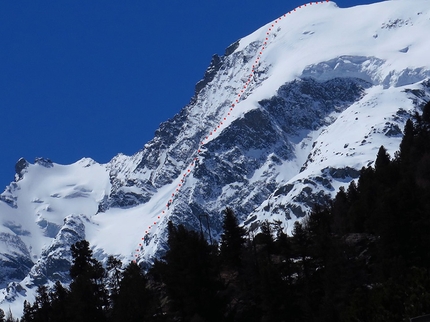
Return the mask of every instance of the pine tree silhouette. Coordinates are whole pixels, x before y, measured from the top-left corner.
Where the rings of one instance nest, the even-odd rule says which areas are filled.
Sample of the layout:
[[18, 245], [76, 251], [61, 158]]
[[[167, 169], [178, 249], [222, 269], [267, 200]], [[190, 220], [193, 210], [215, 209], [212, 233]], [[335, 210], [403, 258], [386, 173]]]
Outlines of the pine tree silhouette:
[[71, 321], [81, 322], [98, 321], [102, 322], [106, 320], [103, 309], [106, 304], [107, 295], [103, 284], [104, 270], [101, 264], [97, 260], [93, 259], [91, 250], [88, 241], [83, 240], [72, 245], [71, 250], [73, 259], [73, 263], [70, 269], [70, 275], [73, 279], [70, 285], [69, 307], [71, 310], [69, 313], [71, 317]]
[[241, 258], [243, 246], [245, 242], [245, 238], [244, 237], [246, 233], [245, 229], [238, 225], [238, 221], [232, 209], [227, 207], [223, 212], [224, 213], [223, 224], [223, 233], [221, 236], [221, 245], [220, 247], [221, 257], [226, 265], [236, 268], [241, 267]]

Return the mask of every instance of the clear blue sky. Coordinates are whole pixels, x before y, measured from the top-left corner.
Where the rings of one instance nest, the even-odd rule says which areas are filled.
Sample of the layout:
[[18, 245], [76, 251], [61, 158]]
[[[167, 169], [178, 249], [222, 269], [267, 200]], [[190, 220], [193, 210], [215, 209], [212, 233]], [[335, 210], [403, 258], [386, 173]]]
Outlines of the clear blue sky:
[[[41, 0], [21, 0], [17, 1], [1, 1], [0, 6], [0, 191], [14, 179], [14, 164], [22, 156], [32, 163], [35, 157], [46, 157], [60, 164], [72, 163], [83, 157], [90, 157], [101, 163], [107, 163], [116, 153], [134, 154], [149, 140], [160, 123], [175, 115], [192, 98], [195, 83], [200, 80], [214, 53], [223, 54], [226, 47], [235, 41], [305, 2], [293, 0], [286, 1], [240, 0], [120, 0], [63, 0], [59, 1]], [[354, 0], [338, 0], [337, 5], [345, 7], [378, 1]]]

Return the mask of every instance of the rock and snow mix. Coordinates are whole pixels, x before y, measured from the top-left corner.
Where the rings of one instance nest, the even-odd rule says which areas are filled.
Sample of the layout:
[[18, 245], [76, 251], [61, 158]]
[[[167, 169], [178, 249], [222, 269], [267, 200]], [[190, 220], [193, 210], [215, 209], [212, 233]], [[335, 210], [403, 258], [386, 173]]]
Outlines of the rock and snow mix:
[[[428, 32], [430, 28], [430, 3], [426, 0], [397, 0], [349, 8], [338, 8], [333, 2], [303, 7], [279, 20], [270, 34], [250, 84], [223, 125], [206, 143], [197, 163], [174, 198], [166, 214], [158, 218], [181, 180], [183, 171], [195, 156], [201, 140], [225, 117], [232, 102], [248, 77], [271, 23], [230, 46], [223, 57], [214, 56], [211, 64], [190, 103], [171, 119], [162, 124], [151, 141], [133, 156], [117, 155], [107, 164], [99, 164], [90, 159], [83, 159], [71, 165], [60, 165], [45, 159], [37, 159], [34, 164], [19, 160], [15, 179], [0, 196], [0, 297], [3, 309], [10, 307], [19, 315], [24, 299], [32, 300], [36, 285], [60, 280], [66, 283], [71, 244], [83, 238], [89, 240], [97, 257], [102, 260], [112, 253], [125, 261], [133, 260], [138, 246], [139, 261], [148, 260], [162, 250], [165, 244], [167, 220], [180, 222], [191, 228], [199, 229], [199, 215], [208, 214], [213, 235], [217, 237], [221, 230], [221, 209], [231, 206], [250, 229], [257, 229], [262, 220], [282, 220], [291, 229], [292, 222], [304, 216], [314, 202], [322, 202], [359, 175], [360, 167], [372, 164], [378, 149], [383, 144], [392, 155], [398, 148], [405, 120], [430, 99], [430, 70]], [[142, 242], [145, 231], [149, 231], [148, 238]]]

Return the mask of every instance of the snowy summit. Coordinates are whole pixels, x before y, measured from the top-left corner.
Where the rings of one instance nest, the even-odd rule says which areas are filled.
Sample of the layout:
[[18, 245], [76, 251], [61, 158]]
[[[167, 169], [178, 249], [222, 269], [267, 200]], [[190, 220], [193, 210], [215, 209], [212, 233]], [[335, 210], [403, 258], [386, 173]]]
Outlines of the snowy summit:
[[88, 239], [97, 258], [103, 261], [110, 255], [118, 256], [125, 262], [133, 260], [143, 263], [160, 254], [165, 247], [167, 222], [182, 223], [189, 228], [200, 229], [200, 216], [207, 213], [213, 238], [218, 238], [221, 230], [221, 211], [227, 206], [231, 207], [250, 230], [258, 230], [259, 223], [267, 219], [283, 221], [289, 231], [293, 222], [304, 217], [314, 203], [323, 202], [334, 195], [338, 189], [358, 177], [360, 168], [372, 164], [381, 145], [392, 155], [398, 149], [405, 121], [430, 99], [430, 69], [428, 33], [430, 29], [430, 2], [426, 0], [396, 0], [349, 8], [338, 8], [334, 2], [314, 2], [293, 10], [227, 47], [224, 57], [215, 55], [202, 80], [197, 83], [195, 94], [190, 103], [171, 119], [161, 124], [153, 139], [132, 156], [119, 154], [105, 165], [86, 158], [70, 165], [61, 165], [41, 157], [32, 164], [22, 158], [17, 162], [15, 179], [0, 196], [0, 306], [6, 310], [11, 307], [15, 315], [20, 315], [24, 299], [32, 301], [36, 285], [58, 281], [67, 283], [71, 257], [69, 247], [80, 239]]

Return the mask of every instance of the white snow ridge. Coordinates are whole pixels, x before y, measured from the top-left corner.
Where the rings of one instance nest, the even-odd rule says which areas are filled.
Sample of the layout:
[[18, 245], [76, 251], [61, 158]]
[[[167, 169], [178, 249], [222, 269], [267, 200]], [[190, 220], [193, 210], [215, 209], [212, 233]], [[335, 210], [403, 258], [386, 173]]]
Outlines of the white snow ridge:
[[[423, 0], [396, 0], [349, 8], [339, 8], [333, 1], [304, 6], [261, 28], [230, 46], [223, 57], [215, 55], [204, 77], [196, 86], [196, 93], [189, 104], [171, 119], [163, 123], [143, 149], [131, 156], [119, 154], [105, 165], [86, 158], [70, 165], [60, 165], [45, 159], [38, 159], [32, 164], [23, 159], [17, 162], [15, 179], [0, 196], [0, 299], [2, 308], [20, 317], [24, 300], [33, 301], [36, 286], [42, 283], [67, 282], [70, 262], [70, 245], [83, 238], [88, 240], [98, 258], [103, 261], [109, 255], [115, 255], [125, 262], [135, 260], [142, 264], [161, 254], [166, 244], [166, 227], [169, 220], [199, 230], [199, 215], [208, 214], [213, 238], [218, 238], [221, 231], [221, 211], [227, 206], [231, 207], [250, 230], [257, 229], [262, 220], [282, 220], [288, 230], [294, 221], [305, 216], [315, 202], [323, 202], [334, 195], [340, 186], [345, 186], [358, 175], [361, 168], [372, 164], [381, 145], [392, 155], [398, 149], [405, 121], [430, 99], [430, 43], [427, 39], [430, 28], [430, 1]], [[231, 106], [253, 69], [252, 78], [232, 111]]]

